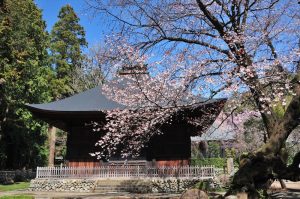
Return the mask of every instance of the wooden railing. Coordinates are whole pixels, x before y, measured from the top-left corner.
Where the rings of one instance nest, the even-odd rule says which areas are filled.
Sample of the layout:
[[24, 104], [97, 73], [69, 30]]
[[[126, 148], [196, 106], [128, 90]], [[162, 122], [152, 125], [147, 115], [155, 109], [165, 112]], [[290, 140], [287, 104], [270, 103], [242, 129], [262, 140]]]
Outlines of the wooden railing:
[[166, 178], [191, 178], [206, 179], [210, 179], [215, 177], [215, 170], [213, 166], [200, 166], [202, 167], [194, 166], [172, 167], [160, 167], [134, 166], [104, 166], [102, 167], [54, 167], [37, 167], [36, 178], [52, 179], [59, 178], [133, 178], [146, 177], [153, 178], [151, 177]]

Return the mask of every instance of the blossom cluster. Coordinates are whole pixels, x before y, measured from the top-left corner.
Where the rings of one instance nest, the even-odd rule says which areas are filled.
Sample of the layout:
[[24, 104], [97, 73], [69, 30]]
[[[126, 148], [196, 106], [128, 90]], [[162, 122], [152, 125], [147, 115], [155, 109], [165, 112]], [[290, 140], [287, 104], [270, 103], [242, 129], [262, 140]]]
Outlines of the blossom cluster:
[[[130, 151], [124, 148], [121, 152], [127, 156], [132, 151], [139, 150], [150, 137], [159, 132], [159, 125], [170, 120], [182, 109], [205, 103], [204, 101], [218, 97], [232, 98], [231, 112], [250, 100], [260, 114], [276, 117], [275, 106], [281, 106], [285, 109], [291, 98], [296, 95], [295, 86], [300, 83], [293, 81], [299, 72], [299, 8], [297, 2], [292, 0], [284, 1], [226, 1], [158, 1], [154, 0], [144, 1], [117, 0], [111, 1], [103, 1], [96, 2], [93, 7], [103, 11], [106, 15], [111, 16], [116, 25], [115, 33], [107, 37], [99, 64], [103, 65], [110, 71], [103, 88], [104, 93], [111, 99], [126, 106], [128, 110], [116, 110], [107, 112], [108, 123], [105, 128], [107, 133], [98, 143], [101, 147], [110, 148], [108, 154], [120, 149], [116, 146], [122, 142], [130, 147]], [[189, 122], [195, 124], [203, 124], [199, 118], [190, 118]], [[209, 111], [206, 116], [210, 118]]]

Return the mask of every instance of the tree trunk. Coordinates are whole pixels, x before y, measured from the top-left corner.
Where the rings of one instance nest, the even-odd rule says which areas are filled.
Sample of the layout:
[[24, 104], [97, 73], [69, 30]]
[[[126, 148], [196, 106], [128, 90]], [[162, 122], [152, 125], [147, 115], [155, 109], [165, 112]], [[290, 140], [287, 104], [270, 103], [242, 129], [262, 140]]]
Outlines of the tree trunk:
[[240, 167], [237, 173], [234, 175], [232, 185], [228, 191], [227, 195], [236, 193], [242, 191], [249, 193], [249, 198], [259, 198], [258, 190], [262, 190], [266, 191], [274, 180], [275, 179], [281, 180], [282, 179], [288, 179], [291, 171], [286, 165], [285, 156], [283, 151], [284, 149], [286, 139], [289, 132], [285, 130], [283, 123], [278, 125], [278, 123], [273, 125], [277, 127], [275, 129], [271, 134], [271, 136], [266, 144], [265, 144], [253, 154], [244, 155], [244, 157], [241, 157], [240, 163]]
[[287, 188], [285, 183], [281, 178], [279, 181], [282, 189], [286, 189]]
[[0, 125], [0, 140], [1, 140], [4, 133], [3, 132], [3, 126], [7, 119], [7, 117], [9, 110], [9, 106], [7, 105], [3, 114], [3, 117], [1, 118]]
[[56, 128], [53, 126], [49, 126], [48, 130], [48, 134], [49, 148], [48, 167], [52, 167], [54, 166], [55, 154], [55, 150], [56, 134]]

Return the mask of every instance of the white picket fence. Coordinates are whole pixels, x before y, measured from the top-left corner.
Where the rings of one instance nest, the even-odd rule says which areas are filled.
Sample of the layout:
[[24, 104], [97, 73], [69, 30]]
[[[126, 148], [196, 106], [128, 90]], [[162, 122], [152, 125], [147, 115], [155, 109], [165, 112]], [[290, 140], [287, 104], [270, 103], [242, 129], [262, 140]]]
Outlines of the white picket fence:
[[170, 167], [158, 167], [136, 166], [105, 166], [101, 167], [37, 167], [36, 178], [43, 179], [71, 178], [134, 178], [146, 177], [153, 178], [190, 178], [207, 179], [211, 179], [215, 177], [215, 168], [212, 166], [200, 166], [202, 167], [194, 166]]

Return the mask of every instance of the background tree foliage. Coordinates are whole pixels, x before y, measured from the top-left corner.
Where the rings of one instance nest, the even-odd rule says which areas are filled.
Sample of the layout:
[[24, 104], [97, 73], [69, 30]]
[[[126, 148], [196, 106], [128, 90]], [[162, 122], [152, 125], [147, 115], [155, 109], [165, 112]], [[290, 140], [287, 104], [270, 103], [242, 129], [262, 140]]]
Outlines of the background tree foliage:
[[103, 84], [103, 83], [109, 72], [109, 68], [104, 68], [103, 62], [102, 51], [103, 50], [100, 45], [96, 45], [92, 47], [89, 47], [89, 49], [88, 53], [84, 55], [84, 59], [83, 62], [80, 67], [76, 67], [74, 71], [73, 70], [71, 76], [72, 78], [71, 87], [74, 93], [76, 93], [93, 88], [96, 86]]
[[55, 154], [54, 150], [56, 142], [58, 150], [56, 155], [63, 156], [65, 152], [65, 140], [66, 136], [64, 132], [58, 132], [56, 141], [56, 131], [51, 131], [52, 127], [33, 119], [31, 115], [24, 106], [24, 104], [39, 103], [43, 103], [63, 98], [95, 86], [102, 82], [102, 78], [101, 71], [94, 68], [93, 64], [97, 64], [95, 60], [96, 54], [84, 55], [83, 50], [87, 45], [84, 28], [79, 24], [79, 19], [70, 4], [62, 7], [58, 15], [58, 20], [52, 30], [50, 35], [45, 31], [46, 25], [42, 18], [42, 12], [37, 7], [33, 0], [26, 0], [22, 1], [12, 0], [0, 0], [0, 47], [0, 169], [7, 168], [11, 169], [16, 168], [32, 168], [47, 164], [47, 158], [51, 155], [53, 163]]
[[46, 25], [42, 18], [42, 14], [35, 4], [32, 0], [25, 0], [21, 1], [15, 0], [3, 0], [0, 5], [0, 78], [1, 80], [0, 91], [0, 168], [30, 168], [44, 164], [47, 153], [44, 143], [46, 138], [45, 129], [45, 125], [32, 119], [32, 115], [24, 108], [24, 104], [29, 103], [39, 103], [51, 100], [48, 82], [52, 77], [52, 73], [49, 66], [47, 49], [48, 45], [48, 36], [45, 30]]
[[55, 98], [60, 98], [70, 96], [74, 91], [71, 86], [72, 82], [72, 75], [77, 69], [81, 67], [84, 60], [84, 56], [81, 50], [88, 45], [88, 44], [85, 38], [85, 32], [83, 27], [79, 24], [79, 20], [80, 20], [70, 5], [65, 5], [67, 6], [62, 7], [60, 11], [58, 16], [59, 20], [54, 26], [51, 32], [51, 62], [56, 74], [56, 79], [54, 83], [56, 86], [54, 90], [53, 90]]

